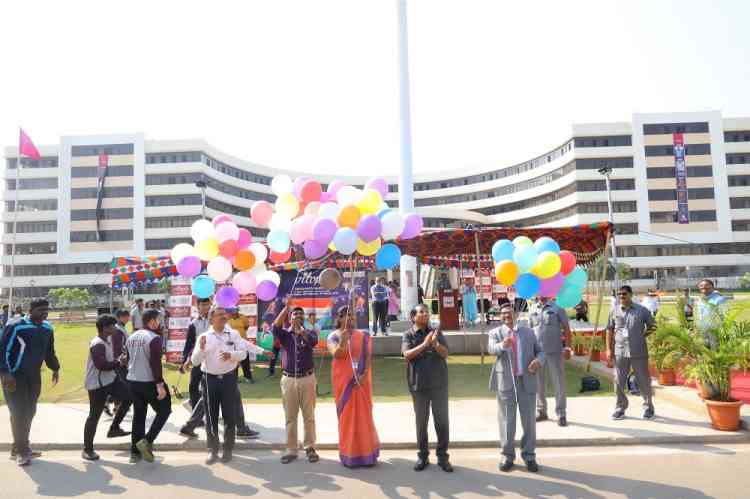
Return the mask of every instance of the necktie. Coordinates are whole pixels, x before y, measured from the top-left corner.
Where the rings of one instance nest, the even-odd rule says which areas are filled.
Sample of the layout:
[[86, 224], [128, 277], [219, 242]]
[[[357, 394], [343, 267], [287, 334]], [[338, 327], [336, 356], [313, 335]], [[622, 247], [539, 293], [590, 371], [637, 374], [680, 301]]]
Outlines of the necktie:
[[517, 336], [514, 331], [510, 330], [510, 337], [512, 341], [512, 360], [513, 372], [514, 376], [518, 376], [521, 374], [519, 365], [518, 364], [518, 345], [517, 340], [518, 342]]

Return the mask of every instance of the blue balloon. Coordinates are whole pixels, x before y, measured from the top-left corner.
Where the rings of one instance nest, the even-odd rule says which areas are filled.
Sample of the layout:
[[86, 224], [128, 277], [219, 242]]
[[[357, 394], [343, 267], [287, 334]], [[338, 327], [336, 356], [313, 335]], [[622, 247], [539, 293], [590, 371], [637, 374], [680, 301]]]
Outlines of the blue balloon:
[[536, 262], [538, 254], [533, 245], [524, 246], [516, 247], [513, 253], [513, 260], [518, 266], [521, 272], [525, 272], [531, 268]]
[[553, 239], [547, 236], [543, 236], [536, 240], [533, 245], [536, 249], [539, 254], [546, 251], [550, 251], [554, 253], [559, 255], [560, 251], [559, 244]]
[[376, 254], [376, 266], [378, 270], [387, 270], [393, 268], [400, 263], [401, 252], [398, 246], [389, 243], [382, 246]]
[[500, 262], [504, 260], [513, 260], [513, 255], [515, 247], [511, 241], [507, 239], [502, 239], [495, 242], [492, 248], [492, 257], [495, 262]]
[[568, 284], [576, 287], [581, 288], [585, 287], [588, 278], [587, 273], [582, 267], [576, 266], [568, 275], [565, 280], [565, 284], [568, 285]]
[[214, 294], [215, 288], [215, 283], [213, 279], [205, 275], [200, 275], [192, 280], [192, 293], [199, 298], [203, 299], [208, 298]]
[[382, 219], [384, 215], [385, 215], [391, 211], [393, 211], [390, 209], [383, 209], [377, 213], [378, 218]]
[[528, 273], [522, 273], [518, 278], [514, 285], [518, 296], [525, 299], [529, 299], [539, 292], [541, 284], [539, 278], [532, 274]]
[[285, 253], [289, 248], [290, 244], [290, 240], [289, 233], [281, 230], [273, 230], [268, 233], [267, 240], [269, 248], [275, 252], [280, 253]]
[[574, 287], [570, 287], [566, 289], [562, 289], [556, 298], [557, 305], [563, 308], [568, 308], [575, 307], [581, 301], [582, 297], [582, 289]]

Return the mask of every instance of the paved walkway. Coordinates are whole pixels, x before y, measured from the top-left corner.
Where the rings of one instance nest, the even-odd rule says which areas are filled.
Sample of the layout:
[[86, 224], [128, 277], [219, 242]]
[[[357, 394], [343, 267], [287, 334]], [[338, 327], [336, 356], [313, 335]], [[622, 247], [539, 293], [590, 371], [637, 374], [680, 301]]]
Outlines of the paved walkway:
[[[652, 421], [643, 420], [639, 399], [631, 398], [631, 407], [625, 420], [613, 422], [610, 418], [614, 405], [614, 396], [570, 398], [568, 402], [569, 427], [559, 428], [554, 420], [537, 424], [538, 445], [543, 446], [574, 446], [620, 444], [732, 443], [750, 441], [750, 435], [747, 431], [731, 432], [719, 432], [710, 427], [707, 414], [666, 401], [659, 390], [655, 401], [657, 417]], [[32, 431], [32, 439], [35, 449], [78, 449], [81, 445], [83, 428], [89, 406], [82, 404], [40, 404]], [[493, 447], [497, 445], [498, 431], [495, 399], [478, 400], [454, 400], [450, 407], [452, 447]], [[376, 403], [375, 408], [375, 420], [384, 449], [413, 448], [415, 439], [413, 410], [410, 402]], [[262, 433], [259, 440], [239, 441], [241, 448], [268, 448], [281, 449], [284, 445], [284, 414], [280, 404], [245, 404], [246, 413], [250, 426]], [[179, 427], [189, 416], [183, 406], [175, 405], [171, 416], [157, 443], [161, 450], [202, 449], [204, 433], [200, 430], [201, 440], [188, 441], [179, 434]], [[326, 403], [317, 405], [316, 414], [319, 449], [335, 449], [338, 440], [335, 404]], [[104, 415], [98, 429], [96, 443], [98, 449], [128, 449], [128, 438], [107, 439], [105, 435], [110, 419]], [[11, 440], [8, 409], [3, 406], [0, 410], [0, 449], [8, 450]], [[129, 416], [123, 425], [127, 429], [130, 425]], [[436, 440], [431, 428], [431, 442]], [[518, 438], [522, 434], [519, 423]]]

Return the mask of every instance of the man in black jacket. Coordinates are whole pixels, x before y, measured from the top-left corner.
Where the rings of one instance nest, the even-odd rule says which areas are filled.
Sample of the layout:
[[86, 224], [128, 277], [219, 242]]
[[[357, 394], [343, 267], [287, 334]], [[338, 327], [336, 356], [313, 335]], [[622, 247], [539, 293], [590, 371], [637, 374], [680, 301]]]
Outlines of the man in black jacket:
[[0, 343], [0, 375], [4, 396], [8, 406], [13, 437], [11, 456], [15, 458], [19, 466], [30, 465], [32, 456], [37, 458], [40, 454], [31, 451], [29, 439], [31, 425], [36, 412], [37, 404], [41, 389], [41, 366], [43, 361], [52, 372], [53, 387], [59, 380], [60, 364], [55, 353], [53, 328], [47, 321], [49, 302], [44, 299], [38, 299], [31, 302], [29, 316], [21, 319], [7, 327]]

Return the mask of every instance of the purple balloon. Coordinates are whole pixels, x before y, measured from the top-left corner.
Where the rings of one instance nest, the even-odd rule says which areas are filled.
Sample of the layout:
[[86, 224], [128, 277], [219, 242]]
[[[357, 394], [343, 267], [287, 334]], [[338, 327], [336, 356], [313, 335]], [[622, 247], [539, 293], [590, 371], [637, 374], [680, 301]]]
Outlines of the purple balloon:
[[325, 244], [320, 241], [314, 239], [312, 240], [308, 240], [304, 242], [304, 253], [306, 258], [314, 260], [318, 259], [325, 255], [327, 251], [327, 244]]
[[545, 297], [552, 297], [556, 296], [562, 287], [565, 281], [564, 277], [561, 273], [557, 273], [552, 277], [547, 279], [541, 280], [539, 295]]
[[330, 219], [320, 218], [313, 223], [313, 239], [324, 245], [328, 245], [332, 240], [338, 228], [336, 222]]
[[239, 291], [234, 288], [230, 286], [224, 286], [217, 292], [215, 296], [215, 300], [218, 305], [223, 308], [232, 308], [236, 307], [239, 301], [240, 297]]
[[366, 188], [371, 188], [377, 190], [380, 194], [384, 200], [388, 192], [388, 185], [386, 180], [378, 177], [379, 178], [373, 178], [368, 180], [365, 185]]
[[366, 215], [360, 219], [357, 228], [357, 236], [364, 241], [369, 243], [380, 237], [382, 229], [382, 224], [379, 218], [375, 215]]
[[344, 186], [346, 184], [340, 180], [333, 180], [328, 186], [326, 190], [327, 193], [329, 193], [332, 199], [335, 199], [336, 195], [340, 188]]
[[201, 262], [199, 257], [190, 255], [183, 258], [178, 262], [177, 266], [177, 270], [180, 275], [186, 277], [191, 278], [197, 276], [201, 272], [202, 266]]
[[257, 284], [256, 290], [256, 294], [257, 298], [263, 301], [269, 301], [275, 298], [277, 294], [278, 290], [277, 285], [273, 282], [268, 280], [264, 280]]
[[333, 196], [328, 192], [322, 192], [321, 194], [320, 203], [322, 204], [330, 201], [333, 200]]
[[423, 222], [422, 217], [415, 213], [411, 213], [406, 215], [404, 228], [402, 232], [399, 237], [403, 240], [410, 239], [418, 236], [421, 231], [423, 226]]

